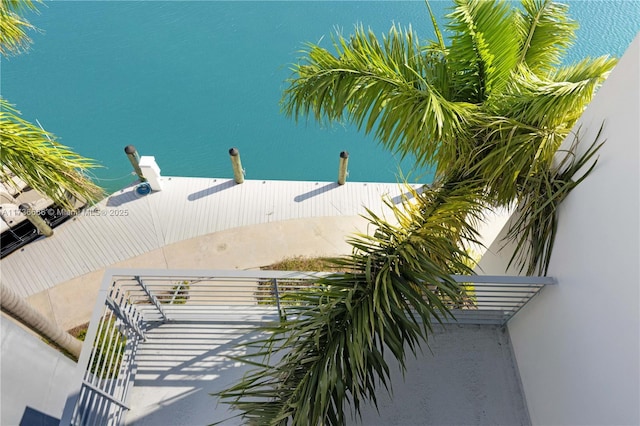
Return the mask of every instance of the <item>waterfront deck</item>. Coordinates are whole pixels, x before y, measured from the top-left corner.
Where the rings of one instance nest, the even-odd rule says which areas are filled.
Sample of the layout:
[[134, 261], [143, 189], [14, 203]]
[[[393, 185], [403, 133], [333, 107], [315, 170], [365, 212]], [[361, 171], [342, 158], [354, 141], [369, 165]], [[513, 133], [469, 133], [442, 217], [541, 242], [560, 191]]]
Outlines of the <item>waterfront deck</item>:
[[384, 196], [399, 204], [406, 189], [395, 183], [364, 183], [350, 182], [341, 186], [336, 183], [322, 182], [248, 180], [238, 186], [232, 179], [163, 177], [163, 190], [146, 196], [137, 196], [131, 186], [115, 193], [97, 205], [96, 209], [86, 211], [56, 228], [54, 236], [37, 240], [0, 261], [3, 283], [26, 298], [69, 280], [176, 242], [238, 227], [302, 218], [361, 215], [365, 213], [365, 207], [379, 214], [386, 209], [383, 200]]

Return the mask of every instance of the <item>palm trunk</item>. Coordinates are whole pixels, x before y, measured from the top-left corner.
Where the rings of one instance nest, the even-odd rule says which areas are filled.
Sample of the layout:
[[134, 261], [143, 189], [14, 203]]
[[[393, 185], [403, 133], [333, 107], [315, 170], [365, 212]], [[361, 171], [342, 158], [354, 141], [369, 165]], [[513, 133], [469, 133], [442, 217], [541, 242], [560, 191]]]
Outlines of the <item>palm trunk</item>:
[[82, 343], [64, 330], [37, 311], [15, 292], [3, 284], [0, 284], [1, 291], [0, 300], [0, 304], [1, 310], [14, 318], [44, 338], [65, 350], [77, 359], [79, 358], [82, 347]]

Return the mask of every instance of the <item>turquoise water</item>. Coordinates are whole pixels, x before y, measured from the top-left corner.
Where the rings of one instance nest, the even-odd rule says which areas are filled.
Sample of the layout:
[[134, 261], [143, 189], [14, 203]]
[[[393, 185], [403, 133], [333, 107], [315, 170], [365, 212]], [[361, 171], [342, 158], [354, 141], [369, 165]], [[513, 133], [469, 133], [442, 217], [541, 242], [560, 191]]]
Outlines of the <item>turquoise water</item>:
[[[349, 126], [324, 127], [313, 122], [297, 124], [281, 115], [278, 103], [292, 64], [306, 40], [329, 45], [332, 29], [339, 28], [348, 34], [356, 22], [368, 25], [378, 34], [386, 32], [392, 23], [411, 24], [423, 40], [434, 38], [423, 1], [61, 1], [47, 2], [38, 15], [28, 17], [42, 32], [31, 34], [34, 41], [31, 52], [2, 61], [2, 95], [18, 106], [26, 119], [39, 122], [80, 153], [98, 160], [104, 167], [94, 172], [100, 183], [111, 192], [131, 182], [130, 167], [122, 148], [134, 143], [141, 155], [154, 155], [164, 175], [232, 177], [227, 150], [238, 146], [248, 179], [278, 179], [335, 181], [340, 150], [350, 151], [349, 181], [396, 181], [399, 169], [409, 174], [413, 159], [401, 160]], [[567, 59], [568, 63], [588, 55], [622, 54], [640, 28], [639, 2], [602, 2], [570, 1], [572, 16], [581, 23], [577, 42]], [[443, 17], [451, 2], [431, 2], [437, 16]], [[416, 170], [412, 176], [428, 182], [429, 174]]]

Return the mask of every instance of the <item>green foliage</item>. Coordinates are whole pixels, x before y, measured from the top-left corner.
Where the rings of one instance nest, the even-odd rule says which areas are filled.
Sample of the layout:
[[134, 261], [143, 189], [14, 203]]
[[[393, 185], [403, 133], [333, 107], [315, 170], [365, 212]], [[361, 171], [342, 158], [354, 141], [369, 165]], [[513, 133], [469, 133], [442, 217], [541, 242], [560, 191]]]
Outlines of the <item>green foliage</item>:
[[523, 0], [522, 5], [525, 12], [516, 15], [516, 25], [522, 44], [520, 61], [537, 74], [545, 74], [554, 71], [554, 67], [561, 65], [563, 53], [573, 44], [578, 24], [569, 18], [567, 5], [557, 3], [547, 0]]
[[[433, 320], [440, 321], [451, 316], [450, 306], [463, 304], [466, 297], [464, 289], [449, 277], [453, 271], [471, 274], [465, 249], [459, 246], [460, 237], [464, 236], [470, 241], [475, 240], [475, 230], [469, 224], [469, 217], [478, 217], [483, 207], [467, 196], [461, 188], [433, 187], [420, 193], [413, 191], [414, 202], [405, 201], [402, 208], [388, 203], [395, 216], [394, 225], [370, 212], [368, 218], [377, 231], [372, 235], [356, 235], [350, 241], [355, 253], [332, 261], [337, 268], [345, 268], [351, 272], [335, 273], [319, 281], [313, 291], [300, 291], [293, 297], [305, 303], [288, 308], [288, 320], [263, 329], [269, 336], [258, 343], [259, 351], [240, 360], [261, 367], [237, 384], [218, 395], [243, 412], [244, 419], [250, 424], [283, 425], [290, 423], [310, 425], [329, 424], [344, 424], [347, 401], [357, 410], [366, 399], [375, 402], [375, 387], [380, 383], [389, 388], [389, 368], [382, 355], [389, 350], [399, 361], [403, 369], [407, 352], [415, 352], [420, 342], [427, 338]], [[279, 362], [270, 365], [268, 360], [280, 358]]]
[[27, 31], [32, 30], [36, 28], [19, 14], [29, 10], [36, 11], [35, 2], [30, 0], [0, 0], [0, 54], [6, 56], [13, 54], [18, 54], [26, 50], [31, 43], [31, 39], [27, 36]]
[[[115, 318], [103, 319], [101, 326], [94, 342], [92, 362], [90, 368], [91, 373], [103, 379], [107, 379], [116, 378], [119, 372], [126, 344], [126, 337], [118, 330]], [[89, 324], [88, 323], [83, 326], [74, 330], [74, 335], [84, 342], [87, 330]]]
[[[530, 188], [519, 201], [516, 213], [516, 219], [511, 225], [508, 231], [508, 237], [512, 240], [517, 241], [517, 247], [510, 260], [509, 265], [516, 264], [529, 275], [537, 274], [546, 275], [551, 255], [552, 243], [558, 228], [557, 208], [573, 188], [586, 178], [596, 165], [597, 160], [586, 166], [605, 141], [599, 142], [602, 126], [595, 140], [581, 155], [575, 155], [580, 141], [579, 130], [574, 136], [573, 143], [569, 149], [559, 153], [560, 157], [554, 164], [531, 177], [526, 185]], [[574, 177], [580, 170], [582, 174], [579, 178]]]
[[186, 304], [189, 299], [190, 282], [185, 280], [172, 287], [172, 291], [157, 295], [157, 298], [161, 304]]
[[416, 36], [411, 29], [404, 30], [395, 25], [380, 42], [372, 32], [358, 26], [354, 35], [347, 39], [340, 35], [335, 35], [333, 47], [337, 54], [316, 45], [308, 45], [308, 58], [304, 64], [295, 66], [296, 76], [284, 92], [283, 107], [286, 114], [298, 118], [312, 114], [317, 120], [340, 121], [345, 119], [354, 123], [367, 133], [373, 133], [386, 146], [403, 154], [414, 153], [420, 163], [432, 163], [437, 151], [433, 145], [424, 144], [425, 139], [439, 140], [454, 135], [464, 133], [468, 122], [474, 119], [475, 106], [468, 103], [453, 103], [446, 99], [443, 89], [441, 56], [437, 54], [424, 54]]
[[97, 166], [95, 162], [79, 155], [67, 147], [56, 142], [54, 136], [39, 127], [20, 118], [18, 111], [0, 97], [0, 138], [1, 142], [0, 161], [3, 167], [0, 171], [0, 179], [12, 182], [7, 177], [8, 171], [18, 176], [30, 186], [39, 191], [61, 206], [68, 208], [73, 208], [73, 202], [70, 195], [86, 202], [93, 202], [98, 200], [104, 195], [103, 190], [86, 177], [82, 172]]
[[266, 270], [297, 271], [335, 271], [335, 269], [331, 258], [323, 257], [315, 257], [296, 256], [285, 258], [275, 263], [261, 268], [261, 269]]
[[[275, 263], [262, 267], [263, 270], [298, 271], [344, 271], [344, 269], [337, 269], [333, 263], [332, 258], [320, 257], [293, 256], [281, 260]], [[278, 290], [280, 297], [281, 306], [299, 305], [301, 302], [297, 300], [295, 291], [302, 286], [308, 287], [317, 284], [311, 281], [289, 280], [278, 280]], [[258, 281], [258, 287], [255, 295], [258, 305], [276, 305], [276, 297], [274, 285], [272, 280]], [[284, 311], [280, 314], [285, 316]]]
[[189, 293], [190, 285], [188, 281], [183, 281], [183, 282], [173, 287], [173, 294], [176, 296], [172, 298], [172, 304], [185, 304], [189, 298]]
[[[422, 43], [412, 29], [395, 25], [380, 39], [360, 25], [350, 37], [335, 33], [332, 49], [308, 43], [304, 58], [293, 68], [294, 73], [281, 99], [284, 112], [297, 120], [309, 116], [330, 122], [350, 121], [376, 138], [384, 146], [403, 155], [412, 154], [417, 160], [417, 167], [434, 166], [436, 182], [457, 184], [466, 181], [480, 182], [486, 191], [480, 196], [494, 206], [509, 206], [539, 194], [536, 174], [548, 174], [556, 151], [590, 101], [596, 89], [617, 62], [612, 57], [588, 58], [569, 66], [560, 66], [565, 51], [574, 41], [577, 24], [569, 18], [567, 6], [547, 0], [523, 0], [521, 9], [505, 1], [456, 0], [445, 26], [451, 35], [447, 46], [430, 8], [429, 12], [436, 31], [437, 41]], [[534, 250], [519, 245], [519, 250], [533, 254]], [[546, 239], [549, 251], [553, 240]]]

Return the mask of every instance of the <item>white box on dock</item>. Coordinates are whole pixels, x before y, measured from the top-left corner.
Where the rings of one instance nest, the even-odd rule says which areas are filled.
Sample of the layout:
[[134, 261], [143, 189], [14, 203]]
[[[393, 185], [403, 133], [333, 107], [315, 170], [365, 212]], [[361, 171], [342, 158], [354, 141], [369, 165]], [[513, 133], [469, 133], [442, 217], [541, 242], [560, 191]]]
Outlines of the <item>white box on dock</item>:
[[160, 169], [155, 160], [155, 156], [141, 156], [139, 161], [139, 165], [142, 172], [144, 176], [151, 187], [152, 191], [161, 191], [162, 187]]

